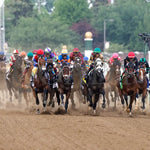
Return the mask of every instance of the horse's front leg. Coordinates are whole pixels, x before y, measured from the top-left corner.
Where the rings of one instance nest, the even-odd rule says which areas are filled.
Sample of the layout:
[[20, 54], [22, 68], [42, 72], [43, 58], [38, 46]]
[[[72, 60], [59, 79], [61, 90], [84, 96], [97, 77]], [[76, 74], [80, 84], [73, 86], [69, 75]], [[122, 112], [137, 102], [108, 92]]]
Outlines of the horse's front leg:
[[68, 92], [66, 95], [65, 108], [66, 113], [67, 113], [69, 101], [69, 99], [71, 92]]
[[74, 91], [72, 91], [70, 95], [72, 106], [73, 110], [75, 108], [74, 95]]
[[94, 102], [93, 107], [94, 114], [96, 114], [96, 109], [97, 103], [99, 99], [99, 94], [95, 94]]
[[36, 100], [36, 104], [37, 110], [36, 114], [40, 114], [39, 105], [39, 104], [38, 91], [36, 87], [34, 90], [33, 88], [33, 94]]
[[129, 114], [131, 117], [132, 113], [132, 106], [133, 102], [135, 99], [135, 94], [130, 96], [130, 102], [129, 107], [130, 111]]
[[62, 92], [61, 95], [62, 104], [64, 107], [64, 96]]
[[141, 107], [144, 111], [145, 107], [145, 101], [147, 90], [146, 88], [143, 92], [142, 96], [142, 100], [143, 106]]
[[43, 93], [44, 91], [44, 98], [43, 102], [44, 112], [46, 107], [48, 95], [48, 90], [46, 89], [44, 89]]
[[93, 106], [92, 99], [92, 90], [89, 88], [88, 90], [87, 99], [89, 102], [89, 107], [92, 107]]
[[130, 110], [129, 111], [128, 100], [127, 95], [124, 95], [124, 96], [126, 103], [126, 107], [127, 107], [126, 111], [129, 112]]
[[102, 108], [105, 108], [106, 107], [105, 102], [105, 90], [103, 90], [102, 93], [103, 97], [103, 101]]
[[58, 105], [60, 105], [60, 94], [57, 87], [56, 89], [55, 87], [55, 91], [57, 100]]

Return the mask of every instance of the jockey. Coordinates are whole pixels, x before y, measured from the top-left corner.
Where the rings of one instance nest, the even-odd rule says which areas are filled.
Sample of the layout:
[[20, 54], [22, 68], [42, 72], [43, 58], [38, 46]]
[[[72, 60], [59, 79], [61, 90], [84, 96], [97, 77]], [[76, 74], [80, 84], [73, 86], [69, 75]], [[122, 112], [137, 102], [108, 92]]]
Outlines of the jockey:
[[137, 57], [136, 57], [134, 52], [129, 52], [128, 55], [124, 60], [124, 65], [125, 71], [122, 73], [120, 81], [120, 88], [122, 89], [123, 88], [122, 81], [124, 75], [126, 70], [128, 69], [128, 63], [132, 61], [134, 64], [134, 71], [137, 77], [138, 71], [137, 73], [138, 65], [138, 61]]
[[36, 54], [37, 54], [37, 50], [33, 50], [32, 52], [33, 54], [33, 59]]
[[4, 56], [4, 52], [1, 51], [0, 54], [0, 62], [6, 61], [6, 56]]
[[63, 67], [65, 64], [68, 65], [70, 64], [70, 60], [67, 49], [62, 49], [61, 55], [59, 55], [58, 60], [58, 64]]
[[74, 63], [75, 57], [77, 57], [81, 58], [82, 64], [83, 62], [83, 54], [82, 56], [81, 51], [80, 53], [78, 48], [74, 48], [73, 50], [74, 51], [70, 53], [70, 61], [73, 61]]
[[38, 53], [34, 56], [33, 60], [34, 68], [32, 70], [31, 83], [31, 87], [35, 86], [34, 85], [33, 77], [34, 77], [37, 72], [38, 68], [38, 61], [39, 57], [43, 57], [44, 55], [44, 51], [41, 49], [40, 49], [36, 52]]
[[24, 78], [26, 73], [30, 67], [31, 65], [32, 63], [33, 65], [33, 53], [32, 52], [28, 52], [27, 55], [24, 60], [25, 68], [24, 72], [23, 73], [22, 80], [22, 84], [24, 82]]
[[21, 57], [22, 57], [23, 61], [27, 55], [25, 51], [23, 51], [18, 55]]
[[11, 76], [11, 72], [12, 74], [14, 64], [16, 60], [19, 55], [19, 51], [15, 49], [13, 52], [13, 54], [10, 58], [10, 64], [9, 62], [10, 68], [6, 75], [6, 79], [7, 77], [8, 81]]
[[145, 71], [147, 78], [147, 90], [149, 90], [149, 78], [148, 80], [149, 76], [148, 77], [149, 69], [149, 65], [146, 59], [144, 58], [140, 58], [140, 60], [138, 64], [139, 68], [141, 65], [145, 65], [146, 73]]
[[126, 71], [128, 67], [128, 63], [132, 61], [134, 64], [134, 68], [136, 72], [138, 68], [138, 61], [137, 57], [136, 57], [134, 52], [129, 52], [128, 55], [124, 60], [124, 67]]
[[115, 60], [119, 60], [120, 62], [121, 59], [118, 54], [119, 53], [113, 53], [113, 54], [109, 61], [109, 65], [111, 66]]
[[98, 58], [100, 58], [103, 62], [103, 55], [101, 53], [101, 49], [99, 48], [95, 48], [93, 52], [90, 57], [91, 64], [93, 62]]
[[57, 61], [57, 59], [55, 55], [54, 54], [53, 52], [52, 54], [51, 48], [47, 47], [47, 49], [46, 47], [44, 51], [45, 57], [46, 64], [47, 63], [49, 62], [47, 62], [49, 59], [53, 59], [53, 62]]

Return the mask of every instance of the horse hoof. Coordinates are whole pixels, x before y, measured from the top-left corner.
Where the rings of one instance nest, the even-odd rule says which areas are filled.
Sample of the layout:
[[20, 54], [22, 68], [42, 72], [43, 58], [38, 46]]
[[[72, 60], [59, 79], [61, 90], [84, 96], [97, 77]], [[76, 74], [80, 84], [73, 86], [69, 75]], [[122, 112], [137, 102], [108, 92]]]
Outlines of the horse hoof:
[[55, 106], [54, 102], [52, 105], [53, 109]]
[[96, 110], [93, 110], [93, 114], [96, 115]]
[[106, 107], [105, 104], [102, 104], [102, 108], [104, 109]]
[[40, 111], [38, 110], [37, 109], [36, 114], [40, 114]]
[[132, 117], [132, 113], [130, 112], [129, 111], [129, 116]]
[[89, 106], [88, 105], [88, 109], [91, 110], [93, 108]]

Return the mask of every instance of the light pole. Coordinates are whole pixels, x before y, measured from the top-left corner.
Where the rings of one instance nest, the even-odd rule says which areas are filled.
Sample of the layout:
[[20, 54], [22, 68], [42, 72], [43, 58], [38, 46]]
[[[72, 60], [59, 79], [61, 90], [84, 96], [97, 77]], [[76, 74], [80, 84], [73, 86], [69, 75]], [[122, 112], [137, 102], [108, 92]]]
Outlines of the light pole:
[[105, 50], [106, 38], [106, 21], [113, 22], [115, 20], [111, 19], [104, 19], [104, 48], [103, 52]]

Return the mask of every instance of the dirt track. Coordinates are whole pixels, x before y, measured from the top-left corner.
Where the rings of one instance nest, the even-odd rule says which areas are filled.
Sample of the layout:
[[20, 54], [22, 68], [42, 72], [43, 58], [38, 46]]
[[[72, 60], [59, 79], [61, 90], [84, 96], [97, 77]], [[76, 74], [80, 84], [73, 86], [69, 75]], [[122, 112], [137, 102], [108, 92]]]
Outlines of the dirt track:
[[99, 116], [77, 115], [73, 114], [67, 115], [36, 115], [33, 113], [29, 113], [21, 111], [0, 110], [0, 150], [111, 150], [121, 150], [125, 149], [138, 150], [150, 150], [150, 115], [138, 115], [130, 119], [127, 115], [122, 115], [117, 112], [104, 112]]

